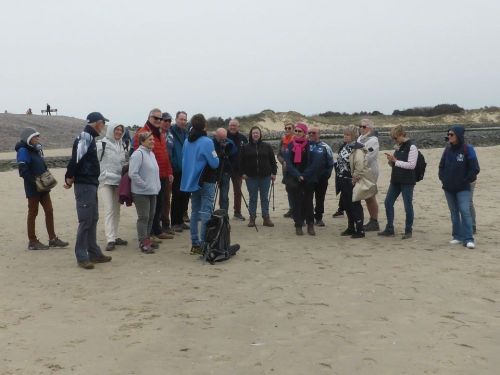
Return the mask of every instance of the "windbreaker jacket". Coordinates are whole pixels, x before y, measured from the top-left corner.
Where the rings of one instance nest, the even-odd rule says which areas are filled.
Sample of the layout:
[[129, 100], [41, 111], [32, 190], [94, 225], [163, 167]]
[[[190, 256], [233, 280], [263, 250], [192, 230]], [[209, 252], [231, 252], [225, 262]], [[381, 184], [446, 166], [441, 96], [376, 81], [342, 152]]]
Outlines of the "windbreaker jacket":
[[117, 186], [120, 184], [122, 167], [125, 165], [126, 161], [125, 153], [126, 153], [122, 139], [118, 140], [114, 139], [114, 131], [118, 125], [109, 125], [106, 133], [106, 137], [96, 143], [97, 153], [100, 163], [100, 172], [99, 180], [100, 184]]
[[451, 129], [456, 135], [459, 141], [458, 145], [448, 145], [443, 152], [439, 165], [439, 179], [441, 180], [443, 189], [450, 192], [458, 192], [466, 190], [470, 190], [470, 183], [475, 181], [480, 171], [480, 169], [476, 153], [472, 145], [466, 144], [464, 140], [464, 135], [465, 129], [460, 126], [453, 126]]
[[17, 162], [19, 171], [19, 175], [23, 178], [26, 197], [29, 198], [40, 195], [36, 187], [36, 178], [47, 170], [41, 151], [30, 145], [28, 145], [24, 140], [17, 143], [15, 147], [17, 154]]
[[331, 175], [334, 166], [333, 153], [332, 148], [323, 141], [315, 142], [310, 141], [311, 151], [311, 155], [314, 159], [318, 159], [317, 162], [320, 175], [319, 178], [322, 179], [329, 179]]
[[182, 172], [182, 160], [184, 143], [188, 136], [187, 130], [181, 128], [175, 124], [169, 129], [170, 136], [172, 136], [173, 144], [171, 153], [172, 157], [171, 161], [173, 170], [178, 173]]
[[217, 169], [219, 165], [219, 159], [215, 150], [213, 141], [205, 135], [203, 135], [191, 141], [188, 138], [185, 142], [182, 163], [182, 174], [180, 190], [186, 192], [195, 192], [202, 188], [200, 179], [205, 168]]
[[375, 135], [369, 134], [367, 136], [363, 135], [359, 136], [357, 141], [362, 144], [363, 144], [366, 150], [366, 154], [367, 166], [371, 169], [372, 173], [376, 180], [378, 179], [379, 173], [378, 159], [379, 149], [379, 143], [378, 139]]
[[83, 131], [75, 140], [73, 144], [71, 158], [67, 166], [67, 170], [65, 176], [66, 179], [75, 178], [74, 183], [79, 184], [89, 184], [99, 186], [100, 167], [98, 158], [95, 138], [99, 135], [90, 125], [86, 125]]

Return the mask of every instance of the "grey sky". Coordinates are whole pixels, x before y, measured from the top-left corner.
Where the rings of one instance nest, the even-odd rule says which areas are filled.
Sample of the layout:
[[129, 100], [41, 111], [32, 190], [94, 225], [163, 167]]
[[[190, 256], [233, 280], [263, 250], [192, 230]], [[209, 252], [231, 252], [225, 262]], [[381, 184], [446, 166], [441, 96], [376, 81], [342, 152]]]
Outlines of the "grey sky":
[[252, 113], [269, 108], [278, 111], [296, 110], [307, 115], [328, 110], [340, 111], [379, 110], [389, 114], [393, 109], [444, 103], [455, 103], [470, 108], [500, 104], [500, 21], [500, 2], [496, 0], [373, 1], [217, 0], [154, 1], [80, 0], [55, 1], [3, 0], [0, 12], [0, 111], [21, 112], [31, 106], [36, 114], [48, 102], [63, 114], [82, 118], [90, 111], [99, 110], [114, 122], [143, 123], [149, 109], [156, 107], [173, 112], [183, 108], [190, 116], [196, 112], [226, 117]]

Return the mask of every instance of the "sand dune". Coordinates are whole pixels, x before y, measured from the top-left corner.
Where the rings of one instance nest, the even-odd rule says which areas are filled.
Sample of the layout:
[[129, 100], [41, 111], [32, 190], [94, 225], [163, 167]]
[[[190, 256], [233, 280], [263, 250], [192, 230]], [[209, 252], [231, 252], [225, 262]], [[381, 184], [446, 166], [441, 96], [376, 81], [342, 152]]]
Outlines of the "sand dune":
[[[338, 236], [346, 225], [345, 220], [330, 218], [337, 205], [332, 182], [327, 197], [326, 228], [317, 228], [317, 237], [296, 237], [291, 220], [281, 217], [287, 208], [283, 185], [276, 184], [276, 209], [272, 214], [276, 228], [259, 227], [258, 233], [244, 223], [232, 221], [232, 237], [243, 246], [235, 258], [215, 266], [205, 265], [189, 254], [189, 237], [187, 232], [163, 243], [156, 255], [140, 255], [136, 245], [134, 207], [122, 209], [121, 236], [131, 241], [129, 246], [115, 250], [111, 264], [97, 265], [96, 270], [86, 271], [76, 267], [73, 249], [30, 252], [26, 250], [25, 217], [27, 204], [17, 171], [1, 173], [0, 191], [2, 206], [0, 241], [0, 354], [0, 374], [395, 374], [497, 374], [500, 363], [500, 263], [498, 223], [499, 189], [497, 159], [500, 150], [498, 146], [477, 149], [482, 169], [477, 186], [476, 207], [478, 214], [477, 249], [473, 251], [449, 245], [451, 226], [444, 196], [436, 177], [440, 150], [424, 150], [429, 164], [426, 178], [416, 186], [414, 237], [410, 240], [378, 238], [373, 232], [359, 241]], [[58, 235], [74, 244], [77, 223], [72, 191], [66, 191], [59, 185], [52, 194]], [[388, 183], [389, 168], [381, 161], [379, 202], [383, 202]], [[396, 208], [396, 228], [400, 233], [404, 220], [402, 203], [398, 201]], [[36, 225], [40, 238], [46, 242], [42, 213]], [[103, 219], [98, 234], [100, 244], [104, 245]], [[54, 170], [61, 182], [64, 170]], [[382, 204], [380, 222], [385, 223]]]

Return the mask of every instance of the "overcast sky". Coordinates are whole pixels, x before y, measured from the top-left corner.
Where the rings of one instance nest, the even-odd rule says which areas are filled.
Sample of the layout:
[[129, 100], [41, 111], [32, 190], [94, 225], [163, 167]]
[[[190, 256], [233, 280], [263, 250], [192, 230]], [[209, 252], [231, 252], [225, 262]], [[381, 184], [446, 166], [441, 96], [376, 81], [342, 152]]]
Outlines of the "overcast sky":
[[113, 0], [15, 0], [2, 0], [0, 11], [0, 110], [23, 113], [30, 106], [37, 114], [48, 102], [62, 114], [83, 118], [91, 111], [100, 111], [113, 122], [142, 124], [152, 106], [171, 112], [183, 109], [190, 115], [201, 112], [208, 116], [219, 115], [225, 117], [255, 113], [265, 109], [280, 111], [294, 110], [308, 115], [329, 110], [350, 112], [363, 110], [390, 113], [395, 109], [454, 102], [468, 109], [500, 104], [500, 1], [496, 0], [344, 1], [246, 0], [121, 1]]

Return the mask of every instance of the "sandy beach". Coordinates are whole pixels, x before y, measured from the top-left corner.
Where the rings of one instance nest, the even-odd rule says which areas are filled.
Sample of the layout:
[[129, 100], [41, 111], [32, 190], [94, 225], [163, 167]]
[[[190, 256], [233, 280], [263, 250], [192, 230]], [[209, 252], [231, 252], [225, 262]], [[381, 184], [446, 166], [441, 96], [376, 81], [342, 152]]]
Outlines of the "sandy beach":
[[[415, 219], [413, 239], [381, 238], [371, 231], [365, 239], [355, 240], [338, 236], [346, 226], [346, 219], [332, 219], [338, 203], [332, 178], [326, 200], [325, 228], [316, 228], [317, 236], [295, 237], [292, 220], [282, 218], [287, 209], [284, 186], [276, 183], [276, 210], [270, 213], [276, 228], [248, 228], [245, 223], [231, 220], [233, 241], [241, 244], [241, 251], [230, 261], [211, 266], [189, 255], [189, 233], [185, 232], [163, 242], [155, 255], [142, 255], [137, 248], [134, 207], [122, 208], [120, 237], [129, 240], [129, 245], [112, 252], [112, 263], [96, 265], [96, 269], [88, 271], [77, 268], [73, 249], [77, 224], [73, 192], [62, 188], [64, 169], [53, 170], [60, 183], [51, 194], [55, 212], [56, 233], [71, 244], [69, 248], [45, 251], [28, 251], [26, 231], [27, 200], [17, 171], [1, 172], [0, 189], [2, 204], [0, 243], [0, 375], [63, 374], [149, 375], [169, 374], [498, 374], [500, 366], [500, 235], [498, 230], [500, 191], [498, 172], [500, 146], [477, 148], [481, 169], [475, 193], [478, 231], [475, 250], [447, 244], [451, 237], [451, 224], [445, 198], [437, 177], [437, 167], [442, 149], [422, 150], [428, 162], [426, 178], [416, 185], [414, 197]], [[381, 153], [379, 186], [380, 222], [385, 225], [384, 200], [390, 172]], [[36, 230], [42, 242], [47, 242], [43, 211], [40, 207]], [[401, 234], [404, 218], [401, 197], [396, 204], [396, 230]], [[99, 244], [105, 246], [102, 210], [98, 234]]]

